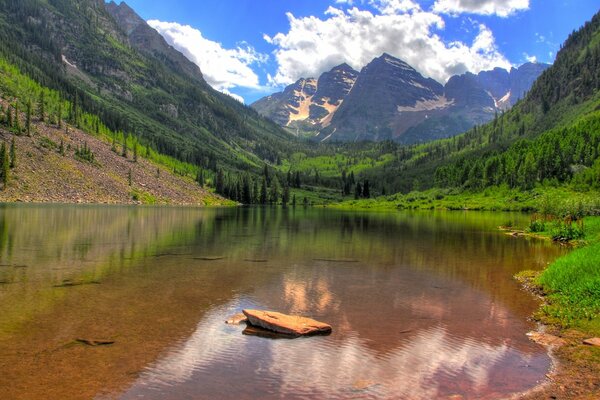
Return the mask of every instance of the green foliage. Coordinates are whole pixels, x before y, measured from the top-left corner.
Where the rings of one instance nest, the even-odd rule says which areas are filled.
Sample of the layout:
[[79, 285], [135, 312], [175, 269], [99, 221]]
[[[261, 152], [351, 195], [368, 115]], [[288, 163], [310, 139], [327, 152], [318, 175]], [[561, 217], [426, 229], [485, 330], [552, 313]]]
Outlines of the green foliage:
[[16, 145], [15, 140], [13, 137], [11, 141], [10, 152], [10, 168], [12, 169], [16, 168], [17, 162]]
[[600, 243], [597, 242], [586, 247], [576, 250], [554, 262], [539, 278], [538, 282], [549, 295], [550, 304], [543, 307], [542, 311], [549, 319], [566, 327], [595, 327], [596, 332], [600, 332], [600, 268]]
[[530, 232], [535, 233], [544, 232], [546, 229], [546, 221], [538, 216], [539, 215], [534, 215], [531, 220], [529, 225], [527, 229]]
[[9, 157], [5, 142], [2, 142], [0, 149], [0, 179], [3, 184], [3, 188], [6, 189], [10, 181], [10, 165]]
[[77, 147], [75, 151], [75, 158], [81, 161], [88, 162], [92, 164], [95, 164], [95, 156], [91, 149], [89, 147], [86, 141], [82, 147], [78, 146]]

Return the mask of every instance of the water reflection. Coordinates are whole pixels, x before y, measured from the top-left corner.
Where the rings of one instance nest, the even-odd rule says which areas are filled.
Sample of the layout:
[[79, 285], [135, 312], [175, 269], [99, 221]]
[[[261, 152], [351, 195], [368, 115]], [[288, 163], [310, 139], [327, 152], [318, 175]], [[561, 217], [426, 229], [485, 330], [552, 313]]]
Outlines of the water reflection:
[[[467, 213], [368, 214], [305, 209], [221, 209], [47, 206], [0, 207], [0, 283], [0, 334], [0, 397], [15, 399], [58, 398], [263, 398], [443, 398], [457, 394], [467, 398], [499, 398], [532, 387], [546, 372], [549, 362], [543, 348], [529, 342], [524, 334], [532, 327], [526, 320], [536, 305], [510, 277], [519, 270], [541, 268], [562, 251], [548, 243], [511, 238], [493, 229], [508, 219], [518, 220], [522, 216]], [[244, 307], [265, 308], [308, 315], [334, 325], [332, 336], [279, 342], [241, 334], [243, 327], [227, 327], [222, 321]], [[70, 344], [75, 337], [116, 338], [116, 344], [99, 350]], [[82, 285], [56, 288], [66, 279]]]

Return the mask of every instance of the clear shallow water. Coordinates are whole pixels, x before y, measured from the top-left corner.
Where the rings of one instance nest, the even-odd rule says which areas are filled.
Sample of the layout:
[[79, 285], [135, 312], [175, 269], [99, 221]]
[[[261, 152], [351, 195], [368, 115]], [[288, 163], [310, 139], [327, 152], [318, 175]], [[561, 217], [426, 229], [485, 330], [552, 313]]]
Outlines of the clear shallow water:
[[[151, 208], [47, 206], [5, 206], [0, 213], [0, 398], [30, 399], [41, 398], [199, 399], [228, 398], [374, 398], [443, 399], [458, 395], [466, 399], [498, 399], [529, 389], [544, 377], [550, 365], [545, 349], [528, 341], [524, 334], [535, 327], [526, 319], [538, 305], [512, 281], [512, 274], [524, 269], [539, 269], [559, 255], [562, 250], [546, 242], [512, 238], [494, 229], [508, 220], [525, 223], [527, 216], [477, 213], [356, 213], [325, 210]], [[333, 325], [331, 336], [278, 341], [242, 335], [243, 327], [224, 325], [224, 319], [244, 308], [262, 308], [307, 315]], [[75, 338], [112, 339], [115, 345], [93, 348], [72, 343]]]

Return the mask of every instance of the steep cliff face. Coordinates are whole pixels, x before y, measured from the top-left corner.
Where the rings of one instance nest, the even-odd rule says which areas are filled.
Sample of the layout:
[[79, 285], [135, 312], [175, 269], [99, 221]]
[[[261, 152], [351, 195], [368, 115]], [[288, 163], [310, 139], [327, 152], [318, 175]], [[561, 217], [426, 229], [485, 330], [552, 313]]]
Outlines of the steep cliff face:
[[200, 82], [205, 83], [199, 67], [190, 61], [181, 53], [168, 44], [165, 40], [156, 30], [151, 27], [130, 7], [124, 1], [118, 5], [113, 1], [105, 5], [108, 12], [115, 20], [127, 37], [130, 44], [136, 49], [147, 53], [163, 60], [167, 63], [174, 69]]
[[325, 73], [317, 80], [313, 78], [302, 78], [293, 84], [285, 88], [283, 92], [273, 94], [257, 101], [251, 106], [261, 114], [271, 119], [280, 125], [299, 131], [317, 131], [329, 124], [333, 115], [337, 110], [353, 87], [359, 73], [346, 64], [342, 64]]

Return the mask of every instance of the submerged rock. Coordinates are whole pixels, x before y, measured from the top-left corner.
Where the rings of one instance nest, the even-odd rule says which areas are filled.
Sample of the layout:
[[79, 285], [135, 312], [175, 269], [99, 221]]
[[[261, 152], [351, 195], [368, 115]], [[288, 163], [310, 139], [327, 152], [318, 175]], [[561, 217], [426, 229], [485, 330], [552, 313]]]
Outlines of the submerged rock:
[[249, 324], [272, 331], [289, 335], [298, 336], [302, 336], [320, 334], [330, 334], [333, 328], [328, 324], [304, 317], [298, 316], [293, 316], [271, 311], [249, 310], [243, 310], [244, 315], [248, 318]]
[[600, 347], [600, 338], [596, 337], [597, 338], [592, 338], [584, 340], [583, 343], [583, 344], [596, 347]]
[[230, 317], [226, 320], [226, 324], [233, 325], [239, 325], [248, 321], [248, 319], [243, 313], [239, 313]]
[[280, 333], [269, 330], [251, 325], [247, 325], [245, 329], [243, 330], [242, 335], [253, 336], [270, 339], [293, 339], [298, 337], [297, 335], [293, 335]]

